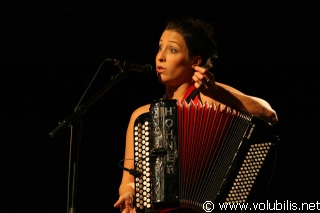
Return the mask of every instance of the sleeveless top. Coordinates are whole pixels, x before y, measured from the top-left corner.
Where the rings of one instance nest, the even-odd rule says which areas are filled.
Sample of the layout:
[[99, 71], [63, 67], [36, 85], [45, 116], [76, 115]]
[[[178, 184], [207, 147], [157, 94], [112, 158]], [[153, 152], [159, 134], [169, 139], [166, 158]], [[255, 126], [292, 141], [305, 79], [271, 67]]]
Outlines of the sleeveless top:
[[[181, 102], [185, 100], [188, 104], [192, 99], [194, 103], [198, 103], [198, 102], [202, 103], [202, 101], [200, 97], [200, 93], [198, 89], [193, 85], [190, 85], [187, 89], [187, 90], [184, 96], [183, 97], [180, 102]], [[167, 97], [165, 93], [163, 96], [163, 99], [167, 99]]]

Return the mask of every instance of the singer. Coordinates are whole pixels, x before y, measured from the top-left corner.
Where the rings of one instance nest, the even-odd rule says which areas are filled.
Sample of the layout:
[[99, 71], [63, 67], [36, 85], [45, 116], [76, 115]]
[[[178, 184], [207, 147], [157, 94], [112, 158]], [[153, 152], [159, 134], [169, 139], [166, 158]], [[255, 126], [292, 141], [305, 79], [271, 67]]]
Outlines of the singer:
[[[159, 40], [159, 46], [158, 51], [155, 57], [156, 71], [158, 76], [158, 80], [165, 85], [165, 91], [162, 99], [175, 99], [179, 102], [192, 100], [196, 103], [206, 103], [213, 105], [229, 106], [236, 110], [250, 114], [274, 125], [279, 121], [275, 111], [266, 100], [246, 94], [228, 85], [216, 81], [213, 73], [215, 61], [218, 55], [217, 46], [214, 36], [214, 30], [213, 25], [202, 20], [189, 17], [183, 17], [176, 19], [170, 20], [165, 27]], [[136, 212], [134, 204], [135, 201], [134, 176], [127, 171], [123, 171], [122, 181], [119, 187], [119, 199], [115, 202], [114, 207], [120, 209], [122, 213], [131, 213]], [[137, 108], [132, 114], [127, 128], [125, 153], [124, 160], [124, 167], [130, 169], [134, 168], [134, 132], [133, 133], [134, 122], [140, 114], [149, 112], [150, 104]], [[176, 208], [163, 210], [163, 212], [193, 212], [191, 209]]]

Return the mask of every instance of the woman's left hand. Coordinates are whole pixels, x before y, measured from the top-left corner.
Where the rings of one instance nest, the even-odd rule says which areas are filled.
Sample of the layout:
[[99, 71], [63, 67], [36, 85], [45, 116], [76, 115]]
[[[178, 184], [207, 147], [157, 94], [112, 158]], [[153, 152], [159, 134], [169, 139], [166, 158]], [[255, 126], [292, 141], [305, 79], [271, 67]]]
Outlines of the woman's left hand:
[[192, 78], [195, 83], [195, 87], [204, 92], [210, 88], [215, 88], [215, 76], [211, 72], [204, 68], [199, 66], [195, 66], [194, 69], [195, 70], [194, 74]]

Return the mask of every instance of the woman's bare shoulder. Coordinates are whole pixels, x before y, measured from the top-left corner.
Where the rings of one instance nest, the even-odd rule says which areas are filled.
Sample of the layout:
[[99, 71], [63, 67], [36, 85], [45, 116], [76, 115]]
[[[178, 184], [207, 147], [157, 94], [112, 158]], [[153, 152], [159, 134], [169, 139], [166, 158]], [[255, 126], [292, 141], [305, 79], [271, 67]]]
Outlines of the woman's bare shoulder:
[[134, 110], [131, 116], [134, 120], [136, 118], [142, 114], [149, 112], [150, 106], [150, 104], [146, 104], [146, 105], [141, 106]]

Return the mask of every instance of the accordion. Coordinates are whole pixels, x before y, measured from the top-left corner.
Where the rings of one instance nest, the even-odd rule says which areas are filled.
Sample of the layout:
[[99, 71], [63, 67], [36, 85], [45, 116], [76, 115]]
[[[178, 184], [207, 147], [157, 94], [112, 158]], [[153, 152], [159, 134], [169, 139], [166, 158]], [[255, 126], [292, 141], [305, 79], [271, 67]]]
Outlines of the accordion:
[[274, 164], [276, 148], [278, 138], [273, 128], [270, 124], [250, 115], [226, 107], [204, 104], [195, 104], [192, 100], [190, 103], [184, 102], [179, 103], [175, 100], [156, 100], [151, 104], [149, 112], [141, 115], [135, 120], [134, 129], [134, 160], [135, 170], [139, 171], [141, 175], [135, 177], [135, 206], [137, 212], [159, 212], [163, 209], [179, 207], [203, 213], [203, 206], [205, 202], [220, 203], [246, 203], [254, 201], [264, 190], [270, 178]]

